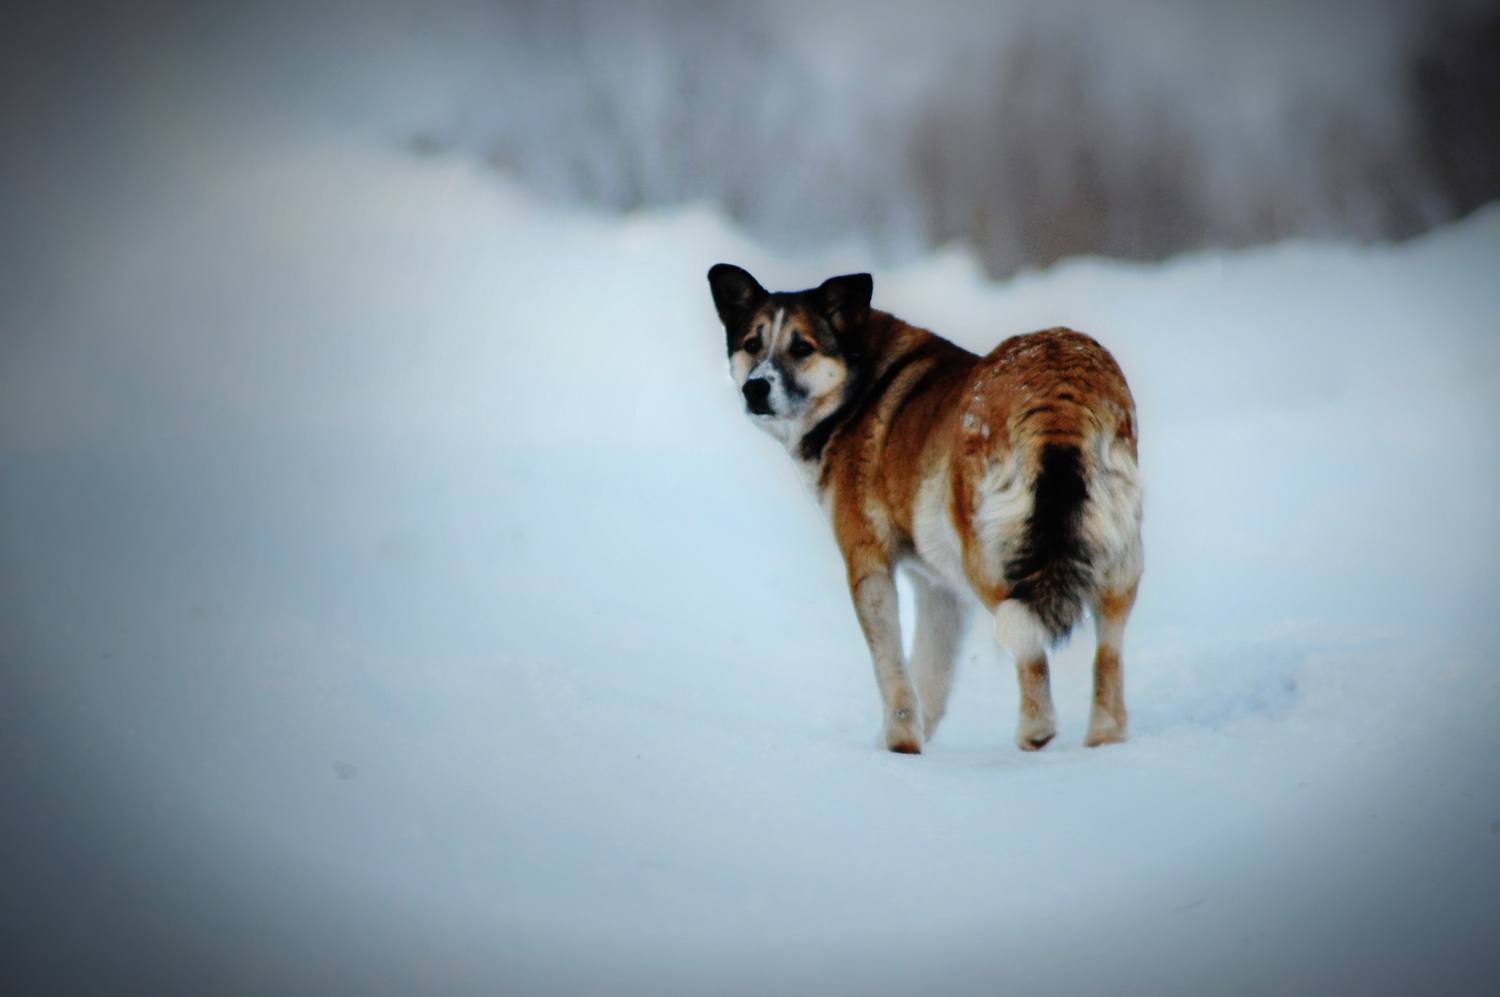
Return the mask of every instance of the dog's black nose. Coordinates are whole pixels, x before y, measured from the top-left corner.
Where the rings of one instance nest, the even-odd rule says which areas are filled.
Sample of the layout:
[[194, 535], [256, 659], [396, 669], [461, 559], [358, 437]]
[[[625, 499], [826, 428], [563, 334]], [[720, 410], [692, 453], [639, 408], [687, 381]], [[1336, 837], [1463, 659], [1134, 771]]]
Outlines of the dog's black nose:
[[759, 415], [770, 415], [772, 411], [769, 401], [771, 387], [769, 381], [765, 378], [753, 378], [746, 381], [742, 388], [750, 412]]

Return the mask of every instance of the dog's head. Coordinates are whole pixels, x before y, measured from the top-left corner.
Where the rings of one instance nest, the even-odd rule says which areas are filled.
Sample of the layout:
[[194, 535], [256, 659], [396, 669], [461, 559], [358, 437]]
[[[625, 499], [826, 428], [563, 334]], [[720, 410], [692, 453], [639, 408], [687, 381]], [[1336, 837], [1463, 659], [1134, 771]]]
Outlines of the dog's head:
[[869, 273], [832, 277], [817, 288], [799, 292], [769, 293], [741, 267], [720, 263], [707, 273], [716, 307], [725, 328], [731, 371], [751, 419], [788, 445], [839, 408], [853, 386], [861, 359], [856, 340], [868, 317], [873, 283]]

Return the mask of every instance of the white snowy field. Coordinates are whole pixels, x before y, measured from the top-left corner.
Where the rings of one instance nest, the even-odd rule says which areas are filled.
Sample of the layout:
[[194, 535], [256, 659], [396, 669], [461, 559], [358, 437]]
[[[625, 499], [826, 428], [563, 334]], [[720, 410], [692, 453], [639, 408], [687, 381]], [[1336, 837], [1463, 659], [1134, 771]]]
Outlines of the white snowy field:
[[1084, 751], [1090, 637], [1081, 631], [1055, 667], [1061, 735], [1037, 755], [1015, 750], [1012, 668], [978, 625], [963, 656], [948, 719], [919, 758], [879, 751], [877, 694], [832, 540], [783, 453], [741, 416], [703, 272], [727, 259], [788, 290], [871, 265], [857, 249], [793, 260], [767, 255], [704, 209], [610, 220], [541, 206], [479, 167], [374, 141], [364, 124], [249, 128], [174, 90], [176, 116], [134, 115], [118, 189], [41, 189], [33, 218], [57, 217], [4, 292], [0, 346], [0, 911], [8, 938], [4, 992], [473, 994], [1487, 993], [1500, 970], [1500, 209], [1396, 247], [1298, 243], [1143, 266], [1082, 259], [996, 287], [961, 253], [876, 273], [876, 304], [981, 351], [1010, 334], [1066, 323], [1104, 340], [1130, 375], [1140, 410], [1148, 570], [1125, 650], [1132, 741]]
[[1060, 739], [1035, 756], [1011, 746], [1017, 695], [1008, 663], [976, 626], [943, 728], [920, 758], [877, 751], [877, 695], [831, 539], [784, 455], [740, 415], [702, 271], [721, 258], [744, 264], [773, 287], [802, 287], [861, 265], [857, 255], [773, 261], [702, 212], [611, 221], [542, 210], [480, 170], [343, 139], [239, 148], [161, 179], [171, 201], [139, 200], [91, 236], [62, 285], [20, 300], [0, 376], [0, 623], [5, 657], [7, 914], [28, 947], [7, 969], [37, 993], [86, 978], [125, 992], [579, 993], [1482, 992], [1500, 974], [1500, 633], [1493, 608], [1500, 551], [1500, 214], [1493, 210], [1400, 248], [1297, 244], [1140, 267], [1085, 260], [992, 288], [958, 255], [877, 276], [877, 303], [981, 350], [1007, 334], [1066, 321], [1105, 340], [1133, 379], [1141, 414], [1149, 570], [1126, 648], [1133, 740], [1122, 747], [1082, 750], [1090, 639], [1083, 633], [1060, 656]]

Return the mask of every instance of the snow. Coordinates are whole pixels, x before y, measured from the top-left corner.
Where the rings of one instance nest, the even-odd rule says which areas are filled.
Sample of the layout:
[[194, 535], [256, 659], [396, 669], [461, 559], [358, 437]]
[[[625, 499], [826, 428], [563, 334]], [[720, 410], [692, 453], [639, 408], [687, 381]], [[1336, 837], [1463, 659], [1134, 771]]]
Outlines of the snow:
[[1493, 609], [1500, 556], [1500, 212], [1493, 208], [1399, 247], [1303, 241], [1144, 265], [1081, 258], [995, 286], [958, 250], [876, 272], [876, 304], [980, 350], [1013, 333], [1066, 322], [1105, 341], [1131, 378], [1140, 410], [1148, 571], [1124, 649], [1132, 741], [1084, 750], [1090, 639], [1080, 631], [1055, 665], [1060, 736], [1034, 755], [1013, 748], [1017, 693], [1010, 665], [977, 626], [962, 655], [948, 719], [921, 757], [879, 751], [877, 693], [831, 536], [782, 451], [741, 415], [703, 273], [721, 259], [744, 265], [768, 287], [797, 288], [870, 265], [857, 246], [794, 258], [770, 254], [701, 206], [609, 219], [548, 205], [458, 157], [411, 156], [355, 118], [240, 129], [216, 96], [181, 93], [173, 115], [126, 117], [141, 148], [165, 148], [109, 188], [47, 190], [32, 217], [59, 219], [50, 247], [0, 293], [0, 778], [7, 992], [205, 993], [1482, 993], [1500, 973], [1500, 627]]

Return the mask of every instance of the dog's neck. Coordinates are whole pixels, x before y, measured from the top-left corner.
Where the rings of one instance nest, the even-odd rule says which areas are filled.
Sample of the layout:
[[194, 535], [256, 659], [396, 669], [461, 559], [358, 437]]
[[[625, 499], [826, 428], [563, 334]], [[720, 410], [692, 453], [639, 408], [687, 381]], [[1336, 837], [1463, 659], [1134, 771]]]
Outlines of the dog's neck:
[[888, 371], [897, 364], [908, 351], [895, 346], [896, 340], [906, 334], [918, 331], [888, 313], [872, 310], [858, 334], [849, 338], [860, 345], [846, 355], [850, 373], [838, 406], [794, 438], [784, 442], [799, 464], [819, 465], [831, 439], [864, 409], [877, 392], [873, 390]]

